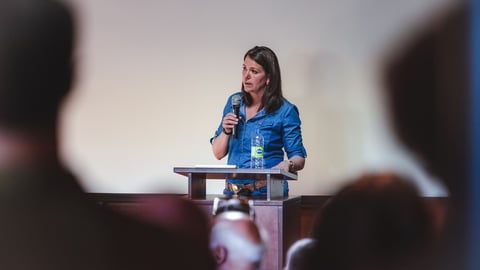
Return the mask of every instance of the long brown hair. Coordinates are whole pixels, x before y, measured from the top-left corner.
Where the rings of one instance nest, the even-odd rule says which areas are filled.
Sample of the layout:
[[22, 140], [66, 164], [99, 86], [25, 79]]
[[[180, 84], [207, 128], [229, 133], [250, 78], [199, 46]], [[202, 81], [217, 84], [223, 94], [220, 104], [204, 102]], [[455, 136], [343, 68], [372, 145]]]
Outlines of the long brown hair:
[[[261, 65], [265, 72], [267, 77], [269, 78], [269, 82], [266, 86], [265, 92], [262, 99], [262, 103], [259, 109], [265, 108], [266, 112], [269, 113], [276, 111], [281, 105], [283, 101], [283, 96], [281, 82], [281, 76], [279, 64], [277, 57], [273, 51], [269, 48], [264, 46], [256, 46], [246, 52], [244, 56], [244, 61], [247, 56], [254, 60], [257, 64]], [[248, 106], [252, 104], [252, 98], [250, 94], [245, 91], [242, 82], [242, 92], [245, 104]]]

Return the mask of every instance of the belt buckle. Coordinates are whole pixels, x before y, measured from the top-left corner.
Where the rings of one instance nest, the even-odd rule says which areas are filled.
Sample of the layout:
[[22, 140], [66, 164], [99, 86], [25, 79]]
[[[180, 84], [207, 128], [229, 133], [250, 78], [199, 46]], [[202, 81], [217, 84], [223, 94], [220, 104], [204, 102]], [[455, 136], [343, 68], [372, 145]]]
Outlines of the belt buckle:
[[226, 188], [234, 193], [234, 196], [238, 197], [239, 196], [250, 196], [250, 195], [254, 190], [255, 189], [254, 185], [253, 185], [249, 183], [244, 184], [234, 183], [227, 183], [226, 186]]

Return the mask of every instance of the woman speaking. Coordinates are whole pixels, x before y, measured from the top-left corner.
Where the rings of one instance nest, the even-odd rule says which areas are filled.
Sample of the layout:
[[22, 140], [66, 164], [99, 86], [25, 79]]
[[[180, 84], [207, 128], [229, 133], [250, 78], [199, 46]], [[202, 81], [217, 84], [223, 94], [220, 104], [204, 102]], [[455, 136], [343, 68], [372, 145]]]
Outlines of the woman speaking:
[[[221, 122], [211, 141], [214, 156], [219, 160], [228, 155], [228, 165], [235, 165], [239, 168], [251, 168], [251, 147], [252, 137], [257, 133], [263, 136], [263, 168], [282, 169], [291, 172], [296, 172], [304, 168], [306, 153], [302, 140], [301, 123], [297, 107], [285, 99], [282, 93], [280, 67], [275, 53], [269, 48], [262, 46], [257, 46], [247, 51], [244, 57], [242, 73], [242, 83], [241, 92], [234, 93], [228, 99], [224, 108]], [[243, 188], [240, 195], [262, 196], [267, 194], [266, 181], [256, 181], [252, 179], [227, 179], [224, 194], [233, 196], [235, 187], [240, 184]], [[288, 196], [288, 182], [284, 180], [284, 196]]]

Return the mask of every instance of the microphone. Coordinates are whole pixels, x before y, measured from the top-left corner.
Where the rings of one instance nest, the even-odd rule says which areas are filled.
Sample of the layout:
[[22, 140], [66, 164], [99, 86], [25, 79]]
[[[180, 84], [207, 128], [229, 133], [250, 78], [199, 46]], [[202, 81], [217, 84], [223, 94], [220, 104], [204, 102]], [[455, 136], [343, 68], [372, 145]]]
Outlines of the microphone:
[[[232, 101], [232, 110], [238, 119], [239, 117], [240, 106], [241, 100], [241, 96], [239, 95], [234, 95], [232, 98], [231, 103]], [[232, 134], [234, 138], [238, 138], [238, 125], [239, 124], [235, 125], [232, 131]]]

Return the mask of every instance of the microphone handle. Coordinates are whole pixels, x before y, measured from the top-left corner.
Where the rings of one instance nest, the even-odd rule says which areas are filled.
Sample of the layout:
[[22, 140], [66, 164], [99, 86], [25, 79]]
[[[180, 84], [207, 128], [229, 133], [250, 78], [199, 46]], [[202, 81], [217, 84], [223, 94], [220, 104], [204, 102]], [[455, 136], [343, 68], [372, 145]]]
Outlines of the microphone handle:
[[[232, 135], [234, 138], [238, 138], [238, 125], [239, 124], [235, 125], [232, 131]], [[240, 106], [233, 106], [233, 113], [237, 116], [235, 117], [239, 118], [239, 112]]]

